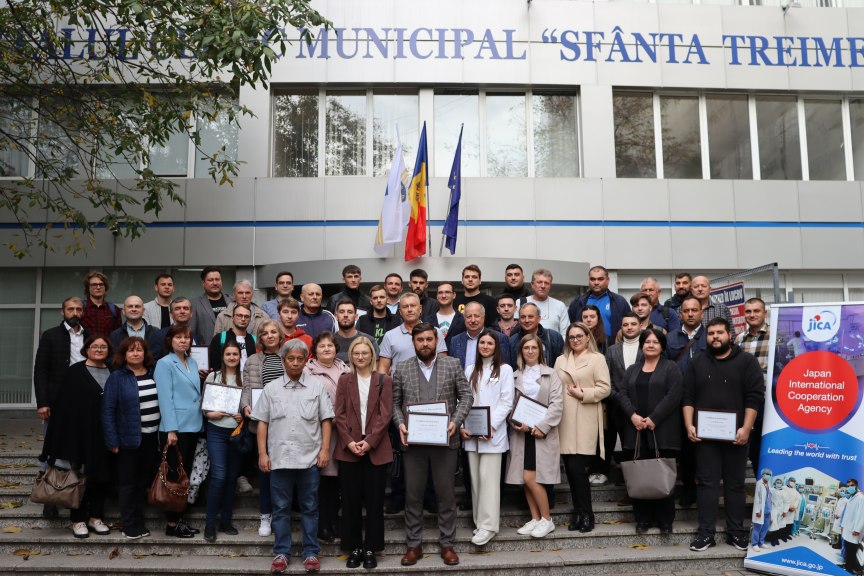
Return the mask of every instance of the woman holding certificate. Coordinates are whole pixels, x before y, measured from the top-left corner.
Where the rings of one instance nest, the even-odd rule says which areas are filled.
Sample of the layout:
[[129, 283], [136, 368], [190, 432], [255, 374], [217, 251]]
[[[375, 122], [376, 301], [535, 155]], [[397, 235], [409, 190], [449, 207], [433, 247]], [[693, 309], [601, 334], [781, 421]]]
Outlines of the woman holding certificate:
[[[165, 350], [170, 352], [158, 361], [154, 373], [161, 419], [159, 431], [167, 435], [167, 446], [177, 446], [181, 455], [184, 469], [190, 476], [198, 438], [203, 426], [203, 420], [200, 408], [201, 396], [201, 387], [197, 363], [189, 354], [192, 339], [191, 330], [188, 325], [174, 325], [167, 331], [163, 345]], [[165, 535], [181, 538], [192, 538], [198, 532], [183, 521], [180, 513], [168, 512]], [[171, 468], [176, 469], [178, 465], [175, 450], [167, 450], [168, 461]]]
[[[625, 460], [633, 460], [637, 436], [640, 444], [640, 458], [655, 458], [655, 447], [659, 449], [662, 458], [675, 458], [681, 448], [682, 413], [680, 408], [683, 386], [683, 378], [677, 363], [662, 356], [666, 346], [666, 336], [660, 328], [651, 328], [640, 333], [639, 345], [644, 357], [628, 368], [617, 390], [615, 399], [630, 423], [622, 426], [620, 431]], [[656, 500], [632, 499], [637, 533], [643, 533], [653, 525], [657, 526], [663, 535], [671, 533], [675, 512], [674, 493], [667, 498]]]
[[592, 505], [589, 478], [589, 470], [595, 454], [605, 457], [604, 438], [604, 408], [601, 401], [609, 396], [611, 391], [609, 370], [604, 356], [598, 352], [591, 330], [583, 322], [574, 322], [568, 329], [564, 353], [555, 361], [555, 369], [564, 387], [564, 406], [560, 426], [560, 446], [571, 494], [574, 510], [568, 530], [586, 533], [594, 529], [595, 521]]
[[220, 387], [225, 386], [237, 390], [237, 394], [225, 395], [237, 401], [230, 404], [235, 408], [229, 411], [229, 406], [225, 406], [220, 410], [204, 410], [204, 416], [207, 420], [206, 429], [207, 443], [210, 461], [209, 482], [204, 539], [209, 542], [216, 542], [216, 517], [219, 513], [219, 530], [230, 535], [238, 535], [238, 530], [232, 525], [233, 509], [240, 459], [240, 452], [230, 441], [230, 435], [243, 418], [239, 411], [242, 383], [239, 366], [241, 357], [241, 351], [237, 341], [226, 341], [222, 350], [221, 370], [209, 373], [205, 383], [205, 406], [207, 398], [207, 386]]
[[[343, 497], [341, 540], [341, 550], [349, 555], [346, 565], [350, 569], [362, 565], [366, 570], [378, 567], [375, 553], [384, 549], [384, 507], [385, 489], [388, 478], [388, 466], [393, 459], [388, 429], [393, 409], [391, 376], [374, 373], [376, 359], [373, 344], [367, 337], [359, 337], [350, 344], [348, 354], [351, 371], [340, 376], [336, 396], [334, 425], [336, 429], [337, 443], [335, 457], [339, 462], [339, 474]], [[363, 505], [366, 509], [364, 537]]]
[[[278, 353], [280, 347], [284, 341], [284, 332], [281, 324], [273, 320], [266, 320], [259, 325], [257, 333], [258, 352], [248, 357], [243, 369], [242, 380], [243, 391], [240, 404], [242, 412], [247, 418], [251, 415], [254, 401], [269, 382], [281, 378], [284, 374], [284, 365]], [[260, 522], [258, 532], [259, 536], [270, 536], [272, 532], [271, 524], [272, 518], [272, 504], [270, 488], [270, 473], [259, 472], [258, 477]], [[249, 423], [249, 429], [254, 433], [256, 429], [254, 421]]]
[[[560, 480], [559, 425], [563, 406], [561, 381], [556, 372], [545, 364], [542, 340], [537, 335], [529, 334], [522, 338], [517, 347], [517, 371], [515, 375], [515, 389], [514, 410], [510, 420], [509, 439], [510, 448], [505, 481], [509, 484], [523, 484], [532, 519], [516, 531], [520, 534], [540, 538], [556, 529], [551, 517], [547, 492], [544, 484], [557, 484]], [[537, 419], [530, 424], [516, 420], [515, 415], [524, 413]], [[530, 404], [532, 409], [519, 410], [522, 402]]]
[[[463, 447], [467, 454], [470, 471], [473, 513], [476, 529], [471, 541], [476, 545], [481, 546], [489, 542], [499, 530], [500, 520], [500, 482], [502, 454], [509, 449], [506, 420], [513, 406], [514, 392], [514, 381], [511, 367], [504, 361], [496, 333], [485, 329], [477, 339], [476, 363], [465, 370], [474, 399], [469, 417], [461, 430]], [[474, 423], [485, 430], [473, 430]]]
[[[337, 434], [331, 434], [330, 460], [326, 468], [320, 470], [319, 499], [319, 517], [318, 538], [326, 542], [332, 542], [338, 532], [339, 493], [338, 474], [338, 464], [334, 457], [336, 446]], [[321, 378], [324, 382], [332, 404], [335, 405], [337, 386], [340, 376], [350, 372], [348, 365], [336, 356], [339, 350], [339, 345], [332, 332], [324, 331], [313, 340], [312, 357], [307, 363], [304, 372]]]

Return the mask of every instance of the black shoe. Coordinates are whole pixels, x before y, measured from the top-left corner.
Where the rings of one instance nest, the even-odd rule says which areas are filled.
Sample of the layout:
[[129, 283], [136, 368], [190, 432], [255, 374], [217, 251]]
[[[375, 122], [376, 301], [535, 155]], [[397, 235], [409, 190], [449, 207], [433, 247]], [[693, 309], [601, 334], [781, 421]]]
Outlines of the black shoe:
[[216, 527], [210, 524], [206, 524], [204, 531], [204, 537], [205, 541], [211, 543], [215, 542], [217, 538], [216, 531]]
[[638, 522], [635, 529], [637, 534], [642, 534], [646, 532], [647, 532], [650, 527], [650, 524], [646, 522]]
[[386, 514], [401, 514], [404, 510], [404, 501], [391, 501], [386, 505], [384, 510]]
[[365, 553], [363, 561], [363, 569], [372, 569], [376, 568], [378, 564], [377, 559], [373, 551], [367, 550]]
[[57, 518], [59, 514], [58, 509], [56, 505], [48, 504], [44, 504], [42, 514], [43, 518]]
[[666, 536], [671, 535], [672, 531], [672, 525], [670, 524], [668, 525], [661, 525], [659, 526], [660, 534], [664, 536]]
[[583, 514], [579, 513], [573, 513], [568, 527], [568, 531], [577, 531], [580, 529], [583, 522]]
[[[237, 528], [231, 524], [226, 525], [219, 525], [219, 531], [226, 534], [234, 536], [240, 534]], [[206, 534], [206, 529], [205, 532]]]
[[174, 526], [166, 525], [165, 531], [165, 535], [174, 537], [183, 538], [190, 538], [194, 537], [195, 533], [190, 530], [188, 526], [180, 522], [179, 522]]
[[711, 547], [714, 547], [716, 544], [714, 537], [702, 536], [697, 535], [697, 537], [690, 543], [689, 548], [692, 551], [704, 551]]
[[327, 526], [319, 527], [318, 534], [318, 539], [327, 543], [332, 543], [335, 538], [333, 533], [331, 529]]
[[178, 520], [178, 525], [183, 525], [187, 531], [191, 532], [193, 535], [198, 534], [199, 534], [201, 530], [191, 527], [185, 520], [182, 519]]
[[582, 523], [579, 529], [579, 533], [587, 533], [592, 531], [595, 527], [595, 518], [594, 514], [585, 514], [583, 517]]
[[731, 535], [727, 534], [726, 543], [732, 546], [741, 551], [747, 551], [748, 547], [749, 541], [745, 536], [739, 535]]
[[346, 565], [347, 568], [356, 568], [360, 566], [363, 562], [363, 553], [361, 549], [355, 548], [350, 554], [347, 560]]

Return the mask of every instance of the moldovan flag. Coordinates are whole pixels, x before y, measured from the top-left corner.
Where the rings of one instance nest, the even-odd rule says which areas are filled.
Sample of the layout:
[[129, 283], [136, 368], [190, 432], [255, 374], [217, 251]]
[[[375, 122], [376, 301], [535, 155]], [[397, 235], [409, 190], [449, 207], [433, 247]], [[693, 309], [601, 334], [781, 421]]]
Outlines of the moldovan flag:
[[392, 246], [401, 242], [404, 231], [408, 222], [407, 189], [410, 183], [405, 165], [401, 141], [399, 139], [392, 162], [378, 226], [374, 249], [376, 253], [382, 256], [387, 256]]
[[410, 215], [405, 250], [405, 261], [409, 261], [425, 254], [427, 238], [426, 233], [427, 210], [428, 162], [426, 128], [425, 121], [421, 133], [415, 165], [411, 182], [408, 190], [410, 206]]

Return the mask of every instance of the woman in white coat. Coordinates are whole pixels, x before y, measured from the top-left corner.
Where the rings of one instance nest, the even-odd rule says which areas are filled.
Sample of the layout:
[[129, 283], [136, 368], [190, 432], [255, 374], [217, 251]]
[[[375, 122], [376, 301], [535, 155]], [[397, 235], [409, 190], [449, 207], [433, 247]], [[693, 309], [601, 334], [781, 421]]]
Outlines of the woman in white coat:
[[514, 393], [514, 382], [512, 368], [504, 361], [497, 337], [494, 332], [485, 329], [477, 339], [476, 363], [465, 370], [473, 395], [473, 407], [489, 407], [491, 436], [471, 436], [471, 432], [463, 427], [461, 433], [470, 468], [473, 518], [476, 529], [471, 541], [476, 545], [486, 545], [500, 529], [500, 481], [502, 456], [509, 448], [506, 420], [513, 405]]

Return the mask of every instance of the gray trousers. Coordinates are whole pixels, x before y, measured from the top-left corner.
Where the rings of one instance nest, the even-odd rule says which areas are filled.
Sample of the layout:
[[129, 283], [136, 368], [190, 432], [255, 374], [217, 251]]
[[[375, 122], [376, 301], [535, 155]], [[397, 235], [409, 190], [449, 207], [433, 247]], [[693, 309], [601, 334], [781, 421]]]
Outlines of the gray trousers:
[[438, 506], [439, 543], [441, 547], [452, 547], [454, 539], [457, 513], [454, 479], [457, 466], [457, 450], [446, 447], [413, 445], [403, 453], [405, 480], [405, 511], [406, 543], [408, 547], [419, 547], [422, 542], [422, 534], [423, 500], [427, 479], [430, 469]]

